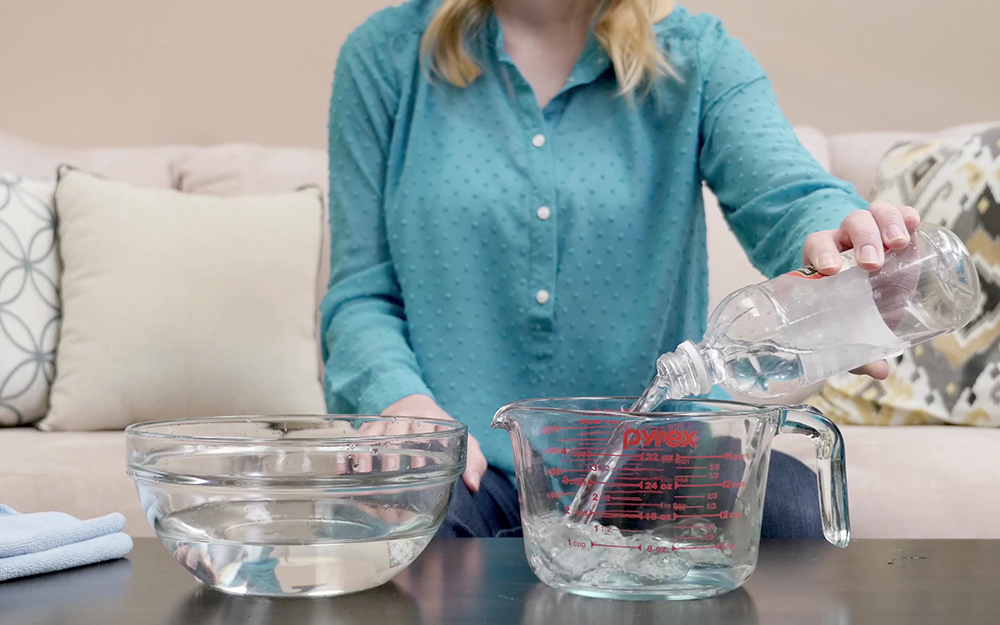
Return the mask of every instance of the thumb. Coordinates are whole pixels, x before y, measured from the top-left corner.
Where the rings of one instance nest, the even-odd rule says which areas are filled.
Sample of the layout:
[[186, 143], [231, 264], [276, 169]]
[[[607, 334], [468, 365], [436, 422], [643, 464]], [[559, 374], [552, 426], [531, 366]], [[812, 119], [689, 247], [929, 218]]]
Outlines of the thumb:
[[474, 493], [479, 491], [481, 480], [488, 468], [488, 464], [486, 459], [482, 452], [478, 443], [475, 438], [470, 436], [468, 439], [467, 460], [467, 464], [466, 469], [463, 475], [463, 480], [470, 491]]

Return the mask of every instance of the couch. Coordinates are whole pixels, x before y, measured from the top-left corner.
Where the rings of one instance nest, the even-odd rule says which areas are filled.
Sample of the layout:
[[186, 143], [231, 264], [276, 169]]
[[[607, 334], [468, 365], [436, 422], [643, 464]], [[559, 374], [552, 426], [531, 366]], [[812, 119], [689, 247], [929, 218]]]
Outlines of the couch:
[[[1000, 538], [1000, 525], [993, 520], [1000, 509], [1000, 471], [996, 470], [994, 456], [1000, 453], [1000, 430], [947, 426], [892, 427], [844, 426], [853, 535], [859, 538]], [[61, 162], [114, 179], [187, 192], [230, 195], [291, 190], [307, 184], [326, 184], [326, 155], [320, 150], [230, 144], [202, 147], [183, 145], [114, 149], [64, 149], [48, 147], [0, 134], [0, 170], [50, 177]], [[0, 501], [22, 511], [61, 510], [85, 518], [119, 510], [127, 519], [126, 530], [134, 536], [152, 535], [130, 479], [124, 473], [124, 437], [122, 432], [42, 432], [32, 428], [0, 428]], [[851, 183], [865, 196], [872, 188], [879, 159], [892, 145], [916, 137], [906, 133], [862, 133], [828, 136], [809, 128], [798, 128], [801, 141], [828, 170]], [[708, 222], [711, 294], [713, 304], [730, 291], [760, 279], [726, 227], [712, 195], [706, 190], [706, 218]], [[812, 445], [806, 437], [782, 436], [777, 438], [775, 446], [814, 466]], [[954, 128], [941, 134], [958, 136], [970, 128]]]

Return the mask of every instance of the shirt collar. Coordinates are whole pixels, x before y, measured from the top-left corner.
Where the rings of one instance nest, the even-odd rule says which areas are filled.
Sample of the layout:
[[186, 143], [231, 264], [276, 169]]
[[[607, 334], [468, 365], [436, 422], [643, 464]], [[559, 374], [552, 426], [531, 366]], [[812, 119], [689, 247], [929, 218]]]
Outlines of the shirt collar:
[[[562, 91], [578, 85], [591, 83], [607, 71], [611, 64], [610, 59], [592, 30], [588, 35], [583, 51], [573, 68]], [[484, 35], [485, 42], [492, 45], [495, 57], [500, 63], [504, 63], [514, 66], [514, 62], [505, 50], [503, 30], [495, 14], [491, 11], [485, 26]]]

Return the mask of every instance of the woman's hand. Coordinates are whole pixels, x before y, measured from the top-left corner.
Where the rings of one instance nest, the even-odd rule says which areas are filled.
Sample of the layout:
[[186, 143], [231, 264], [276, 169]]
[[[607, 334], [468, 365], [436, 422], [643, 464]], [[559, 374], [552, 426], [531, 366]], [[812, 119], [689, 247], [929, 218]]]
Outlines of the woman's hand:
[[[434, 399], [425, 395], [415, 394], [404, 397], [395, 402], [382, 411], [382, 415], [404, 417], [421, 417], [454, 419], [439, 406]], [[488, 464], [475, 437], [468, 435], [467, 464], [466, 468], [462, 479], [471, 492], [479, 491], [480, 482], [487, 469]]]
[[[811, 265], [824, 275], [836, 274], [844, 264], [840, 253], [853, 248], [858, 266], [869, 271], [877, 270], [883, 265], [885, 249], [902, 249], [910, 243], [910, 234], [921, 221], [917, 212], [913, 207], [898, 207], [886, 202], [876, 202], [866, 210], [858, 210], [847, 216], [838, 229], [813, 233], [806, 240], [803, 253], [805, 263]], [[881, 380], [886, 378], [889, 372], [889, 364], [883, 360], [866, 365], [855, 371]]]

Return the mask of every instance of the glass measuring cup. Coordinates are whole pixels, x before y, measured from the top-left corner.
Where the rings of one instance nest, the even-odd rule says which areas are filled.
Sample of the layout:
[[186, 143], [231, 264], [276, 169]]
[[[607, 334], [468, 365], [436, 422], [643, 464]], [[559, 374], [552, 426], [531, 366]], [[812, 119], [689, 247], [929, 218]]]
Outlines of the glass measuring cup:
[[621, 599], [693, 599], [717, 595], [740, 587], [755, 569], [772, 436], [778, 433], [805, 434], [816, 442], [821, 516], [826, 539], [843, 548], [850, 539], [843, 442], [838, 428], [819, 411], [807, 406], [763, 406], [724, 401], [676, 400], [665, 402], [653, 413], [628, 413], [635, 398], [565, 398], [519, 401], [499, 409], [491, 426], [509, 431], [512, 441], [527, 555], [532, 570], [546, 585], [587, 596]]

